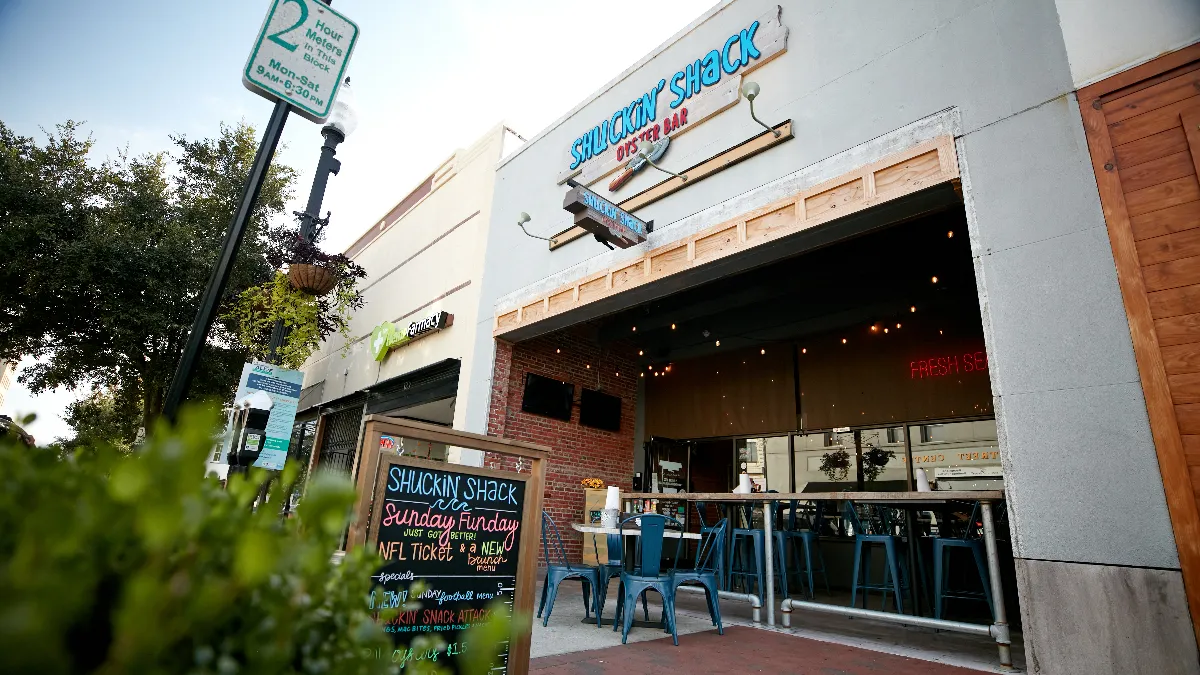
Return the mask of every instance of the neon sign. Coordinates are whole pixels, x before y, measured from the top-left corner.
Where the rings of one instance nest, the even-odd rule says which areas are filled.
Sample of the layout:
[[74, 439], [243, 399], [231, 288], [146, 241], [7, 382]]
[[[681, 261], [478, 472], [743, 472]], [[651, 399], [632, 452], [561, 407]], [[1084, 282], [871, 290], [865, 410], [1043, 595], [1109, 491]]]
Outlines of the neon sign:
[[982, 350], [971, 353], [957, 354], [910, 361], [910, 379], [921, 379], [946, 376], [953, 374], [986, 371], [988, 367], [987, 356]]
[[[622, 155], [629, 152], [630, 148], [618, 145], [622, 140], [636, 135], [651, 122], [657, 121], [658, 95], [667, 87], [676, 97], [668, 104], [673, 111], [704, 89], [720, 82], [722, 74], [732, 75], [763, 56], [754, 41], [761, 22], [756, 20], [746, 28], [730, 36], [720, 49], [714, 49], [675, 73], [669, 80], [661, 79], [646, 92], [574, 140], [570, 148], [571, 160], [570, 169], [574, 170], [585, 162], [599, 156], [610, 147], [619, 147]], [[652, 138], [656, 141], [659, 136], [657, 124]], [[686, 108], [682, 119], [686, 125]]]

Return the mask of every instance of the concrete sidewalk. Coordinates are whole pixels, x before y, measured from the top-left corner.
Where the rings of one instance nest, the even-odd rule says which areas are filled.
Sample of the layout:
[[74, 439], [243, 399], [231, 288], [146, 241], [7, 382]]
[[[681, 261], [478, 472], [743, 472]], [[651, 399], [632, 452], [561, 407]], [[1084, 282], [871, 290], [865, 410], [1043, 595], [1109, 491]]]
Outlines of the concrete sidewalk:
[[[721, 606], [726, 636], [715, 633], [702, 595], [679, 594], [676, 616], [681, 645], [676, 648], [660, 628], [632, 628], [628, 645], [621, 646], [620, 635], [609, 626], [597, 628], [594, 622], [584, 623], [580, 583], [568, 580], [561, 587], [547, 628], [535, 618], [531, 646], [534, 668], [546, 673], [607, 673], [609, 664], [619, 664], [623, 675], [672, 671], [672, 675], [757, 672], [743, 669], [750, 663], [762, 663], [765, 672], [827, 674], [873, 672], [950, 674], [1015, 672], [999, 667], [994, 643], [985, 638], [823, 614], [795, 613], [792, 630], [752, 623], [748, 604], [723, 599]], [[1015, 633], [1013, 650], [1016, 672], [1024, 671], [1024, 656], [1019, 633]], [[612, 581], [603, 618], [613, 618], [617, 583]], [[656, 594], [650, 593], [650, 617], [657, 621], [662, 613]], [[818, 596], [820, 600], [844, 605], [846, 598]], [[723, 660], [710, 662], [709, 651]], [[636, 618], [644, 618], [639, 605]], [[810, 669], [818, 663], [823, 670]]]
[[978, 675], [981, 671], [945, 665], [747, 627], [734, 626], [726, 629], [724, 637], [713, 630], [680, 636], [680, 644], [676, 648], [669, 639], [659, 639], [631, 644], [533, 659], [530, 672], [545, 675], [723, 675], [753, 673], [769, 673], [783, 675], [863, 675], [877, 673], [892, 675]]

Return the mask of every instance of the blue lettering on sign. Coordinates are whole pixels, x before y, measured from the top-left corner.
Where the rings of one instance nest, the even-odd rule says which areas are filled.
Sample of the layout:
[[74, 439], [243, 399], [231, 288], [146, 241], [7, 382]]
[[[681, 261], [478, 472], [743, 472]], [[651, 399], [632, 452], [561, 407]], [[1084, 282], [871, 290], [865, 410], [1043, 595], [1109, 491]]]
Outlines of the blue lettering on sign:
[[647, 234], [643, 223], [609, 202], [588, 191], [581, 191], [582, 201], [589, 208], [616, 222], [626, 228], [643, 237]]
[[[656, 120], [658, 96], [667, 86], [675, 97], [670, 104], [671, 109], [677, 108], [687, 99], [699, 94], [705, 88], [718, 84], [723, 74], [731, 75], [762, 56], [753, 41], [761, 22], [755, 20], [749, 27], [729, 37], [720, 50], [712, 50], [701, 59], [695, 60], [666, 80], [661, 80], [644, 94], [593, 127], [571, 142], [570, 150], [572, 170], [626, 138], [634, 135], [649, 123]], [[739, 55], [736, 60], [730, 60], [731, 50], [737, 44]]]

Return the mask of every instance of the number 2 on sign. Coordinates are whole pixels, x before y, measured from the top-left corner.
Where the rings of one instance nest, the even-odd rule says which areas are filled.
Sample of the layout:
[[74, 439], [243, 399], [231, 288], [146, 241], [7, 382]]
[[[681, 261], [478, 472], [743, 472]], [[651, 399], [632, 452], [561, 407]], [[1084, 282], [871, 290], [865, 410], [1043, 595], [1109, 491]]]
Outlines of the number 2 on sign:
[[283, 47], [289, 51], [295, 51], [298, 45], [281, 39], [279, 36], [294, 30], [302, 26], [307, 19], [308, 15], [308, 9], [304, 0], [284, 0], [281, 6], [291, 3], [299, 5], [300, 11], [300, 15], [298, 20], [294, 24], [287, 28], [276, 33], [269, 35], [268, 39]]

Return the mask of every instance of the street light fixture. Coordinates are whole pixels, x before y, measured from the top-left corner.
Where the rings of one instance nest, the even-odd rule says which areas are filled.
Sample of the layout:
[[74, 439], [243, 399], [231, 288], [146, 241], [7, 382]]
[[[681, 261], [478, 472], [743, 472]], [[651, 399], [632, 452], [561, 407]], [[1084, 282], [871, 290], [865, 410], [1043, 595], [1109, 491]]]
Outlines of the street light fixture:
[[748, 81], [743, 84], [741, 91], [742, 95], [748, 100], [752, 119], [769, 131], [772, 132], [775, 138], [779, 138], [782, 133], [778, 130], [773, 128], [765, 123], [757, 117], [754, 111], [754, 101], [761, 91], [761, 87], [756, 82]]
[[335, 156], [337, 146], [357, 128], [358, 120], [354, 97], [350, 87], [350, 80], [348, 76], [339, 89], [337, 98], [334, 103], [332, 112], [321, 130], [321, 134], [325, 138], [306, 209], [300, 216], [301, 222], [300, 237], [310, 243], [321, 220], [319, 215], [328, 181], [329, 175], [338, 175], [342, 164]]
[[[342, 164], [336, 157], [336, 148], [358, 126], [358, 117], [353, 94], [350, 87], [350, 78], [346, 77], [338, 92], [332, 111], [321, 131], [324, 140], [305, 211], [297, 214], [301, 222], [299, 238], [311, 244], [319, 228], [328, 224], [329, 213], [323, 220], [319, 215], [330, 175], [338, 175]], [[277, 353], [287, 335], [283, 321], [279, 318], [274, 326], [268, 353], [268, 361], [275, 364]]]

